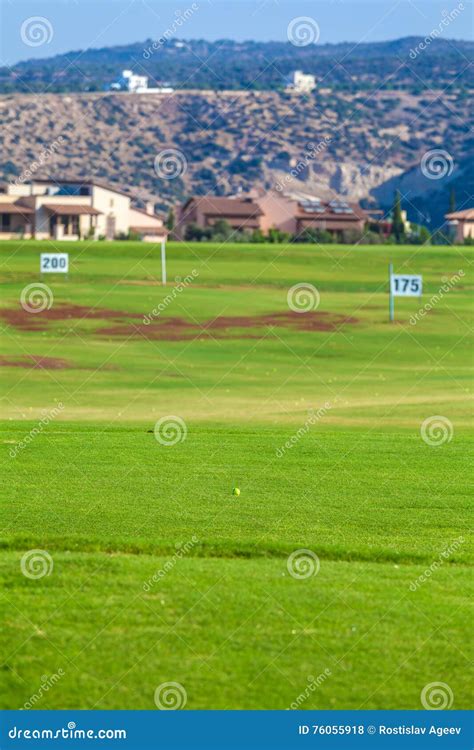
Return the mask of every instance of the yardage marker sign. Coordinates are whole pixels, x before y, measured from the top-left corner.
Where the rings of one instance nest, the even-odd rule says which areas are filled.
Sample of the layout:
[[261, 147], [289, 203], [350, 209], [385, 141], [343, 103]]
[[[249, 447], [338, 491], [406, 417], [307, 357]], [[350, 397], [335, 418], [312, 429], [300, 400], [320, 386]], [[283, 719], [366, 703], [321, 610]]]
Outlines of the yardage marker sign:
[[69, 253], [41, 253], [40, 264], [40, 273], [69, 273]]
[[68, 273], [69, 267], [69, 257], [68, 253], [41, 253], [40, 260], [40, 273]]
[[421, 297], [422, 293], [422, 276], [409, 274], [393, 274], [393, 264], [389, 263], [389, 318], [392, 323], [394, 320], [394, 297]]
[[391, 274], [391, 294], [395, 296], [421, 296], [422, 292], [422, 277], [419, 275]]

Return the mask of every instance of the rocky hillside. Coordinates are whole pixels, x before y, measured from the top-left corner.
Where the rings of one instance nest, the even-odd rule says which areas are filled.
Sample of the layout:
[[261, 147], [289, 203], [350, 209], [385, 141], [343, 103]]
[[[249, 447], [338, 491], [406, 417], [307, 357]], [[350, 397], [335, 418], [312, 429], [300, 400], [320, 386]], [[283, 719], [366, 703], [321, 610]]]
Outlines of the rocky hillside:
[[[6, 94], [0, 97], [1, 147], [0, 180], [10, 181], [33, 174], [45, 177], [92, 177], [115, 184], [145, 200], [153, 200], [161, 211], [192, 193], [227, 193], [256, 186], [297, 188], [324, 194], [332, 192], [360, 199], [376, 196], [383, 206], [389, 204], [395, 188], [402, 186], [410, 218], [438, 225], [446, 208], [451, 184], [455, 185], [459, 206], [474, 192], [468, 166], [473, 149], [471, 130], [473, 101], [455, 81], [445, 92], [439, 88], [414, 93], [398, 89], [355, 92], [322, 88], [307, 97], [275, 91], [218, 92], [180, 91], [171, 95], [111, 93], [43, 94]], [[426, 176], [419, 167], [425, 153], [440, 148], [449, 156], [443, 177]], [[167, 158], [161, 153], [170, 148], [178, 151]]]

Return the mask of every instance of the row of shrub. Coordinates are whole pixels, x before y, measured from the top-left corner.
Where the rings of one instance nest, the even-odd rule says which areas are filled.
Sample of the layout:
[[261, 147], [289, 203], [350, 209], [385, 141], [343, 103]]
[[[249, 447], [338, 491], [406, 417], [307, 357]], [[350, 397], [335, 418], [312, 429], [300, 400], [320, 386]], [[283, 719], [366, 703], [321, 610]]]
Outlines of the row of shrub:
[[[239, 242], [256, 243], [273, 243], [352, 244], [406, 244], [421, 245], [426, 244], [447, 245], [454, 244], [452, 236], [439, 230], [432, 235], [426, 227], [412, 224], [410, 233], [401, 233], [397, 238], [394, 234], [387, 236], [382, 234], [369, 227], [362, 232], [348, 230], [333, 234], [324, 230], [308, 228], [299, 234], [293, 235], [272, 228], [266, 235], [260, 230], [235, 232], [226, 220], [218, 220], [213, 226], [204, 228], [192, 223], [187, 225], [184, 237], [187, 241]], [[474, 244], [474, 240], [467, 239], [464, 244]]]

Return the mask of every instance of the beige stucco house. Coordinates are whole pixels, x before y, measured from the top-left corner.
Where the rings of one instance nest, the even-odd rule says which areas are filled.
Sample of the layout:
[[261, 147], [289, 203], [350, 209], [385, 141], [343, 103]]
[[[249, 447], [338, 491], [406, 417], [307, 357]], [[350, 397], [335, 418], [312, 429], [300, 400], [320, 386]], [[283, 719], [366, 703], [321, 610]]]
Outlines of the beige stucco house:
[[102, 236], [110, 240], [120, 235], [127, 235], [131, 230], [145, 240], [159, 241], [167, 236], [162, 219], [155, 215], [151, 206], [144, 210], [134, 208], [131, 204], [131, 197], [123, 191], [95, 181], [34, 179], [28, 183], [16, 183], [0, 185], [0, 239], [12, 239], [20, 237], [40, 239], [73, 240], [88, 237], [95, 240]]
[[463, 210], [449, 213], [445, 215], [448, 225], [452, 231], [455, 241], [462, 243], [468, 238], [474, 238], [474, 208], [469, 208]]

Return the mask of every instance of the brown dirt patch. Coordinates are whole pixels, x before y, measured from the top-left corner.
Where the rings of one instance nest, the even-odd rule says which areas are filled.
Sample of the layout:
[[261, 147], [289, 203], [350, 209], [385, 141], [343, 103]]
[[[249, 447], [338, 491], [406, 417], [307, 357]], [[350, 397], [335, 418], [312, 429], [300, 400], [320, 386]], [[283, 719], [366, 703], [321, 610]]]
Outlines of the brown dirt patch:
[[205, 326], [213, 329], [234, 328], [277, 327], [282, 327], [310, 331], [333, 331], [339, 326], [345, 323], [357, 323], [356, 319], [354, 318], [322, 311], [318, 312], [299, 313], [292, 311], [287, 311], [270, 314], [257, 316], [229, 317], [222, 316], [215, 319]]
[[0, 308], [0, 318], [8, 324], [19, 329], [33, 331], [46, 330], [50, 322], [57, 321], [64, 321], [76, 319], [96, 319], [101, 320], [108, 319], [123, 320], [124, 318], [133, 319], [142, 319], [144, 315], [121, 311], [112, 310], [105, 308], [92, 308], [80, 305], [56, 304], [47, 310], [37, 313], [29, 313], [20, 306], [12, 309]]
[[0, 367], [16, 367], [30, 369], [49, 369], [54, 370], [69, 369], [73, 367], [67, 360], [59, 358], [42, 357], [33, 355], [28, 355], [19, 358], [0, 356]]
[[[271, 328], [283, 328], [293, 330], [313, 332], [330, 332], [339, 330], [342, 325], [358, 323], [357, 318], [326, 312], [318, 312], [299, 313], [288, 311], [264, 315], [252, 316], [223, 316], [204, 322], [200, 325], [180, 318], [159, 318], [153, 321], [148, 325], [140, 325], [124, 323], [99, 329], [98, 333], [107, 336], [115, 336], [124, 337], [139, 335], [148, 340], [164, 340], [173, 341], [207, 337], [223, 339], [244, 338], [261, 339]], [[249, 333], [242, 333], [247, 329]]]
[[[334, 332], [344, 325], [358, 323], [357, 318], [323, 311], [299, 313], [290, 310], [286, 311], [252, 316], [220, 316], [199, 324], [177, 317], [159, 317], [153, 320], [147, 325], [143, 323], [143, 314], [104, 308], [91, 308], [81, 305], [56, 304], [49, 310], [38, 313], [29, 313], [20, 307], [12, 309], [0, 308], [0, 319], [23, 331], [45, 331], [53, 321], [86, 320], [114, 321], [115, 324], [99, 328], [96, 333], [104, 336], [115, 337], [141, 336], [145, 339], [175, 341], [200, 338], [239, 339], [245, 338], [260, 339], [273, 328], [278, 328], [311, 332]], [[27, 365], [15, 364], [12, 366], [33, 366]], [[68, 364], [63, 368], [75, 366]]]
[[[74, 363], [62, 358], [44, 357], [36, 355], [26, 355], [22, 357], [14, 357], [0, 356], [0, 367], [15, 367], [29, 369], [63, 370], [70, 369], [91, 370], [96, 368], [77, 367]], [[118, 368], [108, 365], [98, 369], [109, 370], [114, 370]]]

